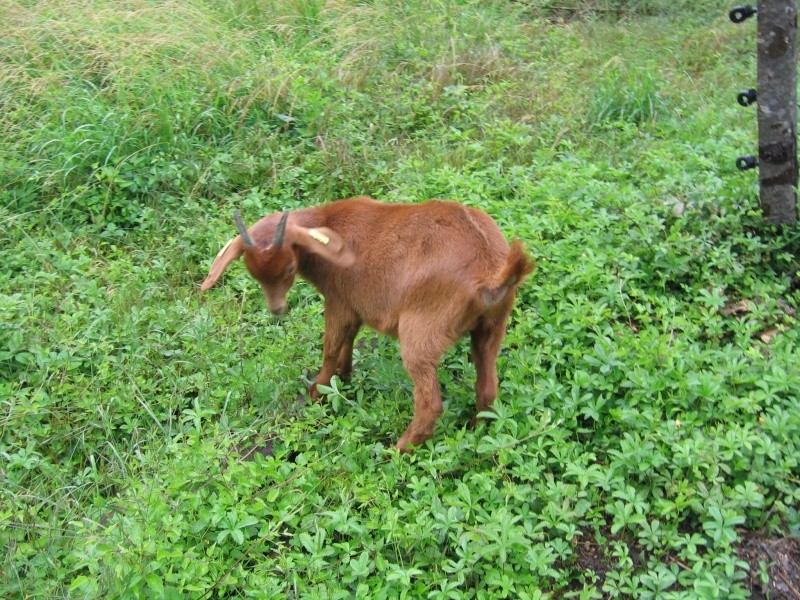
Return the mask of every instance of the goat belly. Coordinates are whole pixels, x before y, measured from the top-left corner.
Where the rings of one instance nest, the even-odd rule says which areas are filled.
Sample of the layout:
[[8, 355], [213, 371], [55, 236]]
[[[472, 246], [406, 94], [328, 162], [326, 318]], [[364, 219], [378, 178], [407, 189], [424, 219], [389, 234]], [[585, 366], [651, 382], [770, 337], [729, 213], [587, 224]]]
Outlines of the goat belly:
[[365, 324], [377, 332], [394, 337], [398, 337], [398, 323], [396, 319], [379, 319], [375, 320], [364, 320]]

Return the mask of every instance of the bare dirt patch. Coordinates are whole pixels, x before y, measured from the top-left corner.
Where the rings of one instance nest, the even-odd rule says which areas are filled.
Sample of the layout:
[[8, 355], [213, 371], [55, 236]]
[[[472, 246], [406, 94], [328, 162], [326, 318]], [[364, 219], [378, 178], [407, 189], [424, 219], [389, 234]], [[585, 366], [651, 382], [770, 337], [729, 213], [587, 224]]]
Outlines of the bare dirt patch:
[[[762, 537], [756, 534], [745, 537], [739, 548], [739, 557], [750, 565], [750, 570], [747, 579], [753, 599], [788, 600], [800, 600], [800, 540], [792, 538], [772, 538]], [[768, 576], [768, 583], [762, 582], [762, 576], [765, 572]]]

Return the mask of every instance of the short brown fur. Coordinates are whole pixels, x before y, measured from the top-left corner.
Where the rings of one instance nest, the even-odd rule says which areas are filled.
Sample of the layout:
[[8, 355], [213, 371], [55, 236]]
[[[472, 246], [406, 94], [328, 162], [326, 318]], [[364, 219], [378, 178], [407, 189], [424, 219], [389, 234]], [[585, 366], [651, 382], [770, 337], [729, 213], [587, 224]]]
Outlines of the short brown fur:
[[256, 247], [246, 248], [240, 235], [229, 242], [217, 256], [201, 289], [210, 289], [231, 262], [244, 254], [246, 267], [263, 288], [270, 310], [277, 314], [284, 311], [286, 295], [298, 273], [315, 286], [325, 298], [325, 330], [322, 368], [309, 392], [316, 399], [318, 384], [328, 385], [333, 375], [345, 377], [352, 371], [353, 340], [363, 324], [399, 339], [403, 364], [414, 384], [414, 418], [395, 446], [403, 451], [423, 443], [432, 435], [442, 408], [437, 370], [442, 354], [463, 334], [470, 332], [476, 375], [477, 412], [488, 410], [498, 394], [496, 361], [518, 287], [535, 268], [517, 239], [510, 246], [491, 217], [481, 211], [452, 202], [434, 200], [418, 205], [387, 204], [363, 197], [290, 212], [283, 242], [278, 248], [272, 241], [282, 213], [265, 216], [248, 230]]

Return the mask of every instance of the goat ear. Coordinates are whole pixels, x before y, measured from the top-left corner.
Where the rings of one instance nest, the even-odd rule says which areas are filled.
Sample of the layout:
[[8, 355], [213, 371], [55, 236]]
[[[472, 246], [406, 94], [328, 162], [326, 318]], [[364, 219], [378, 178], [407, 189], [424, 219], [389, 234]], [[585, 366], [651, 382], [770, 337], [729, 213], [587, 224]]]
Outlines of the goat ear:
[[355, 261], [355, 255], [347, 246], [341, 236], [334, 231], [326, 227], [312, 228], [308, 229], [297, 227], [294, 233], [292, 241], [296, 244], [328, 261], [337, 266], [344, 267], [351, 267]]
[[229, 241], [218, 253], [211, 267], [207, 277], [201, 286], [201, 291], [205, 291], [212, 287], [223, 273], [229, 264], [241, 256], [244, 251], [243, 242], [241, 236], [237, 236]]

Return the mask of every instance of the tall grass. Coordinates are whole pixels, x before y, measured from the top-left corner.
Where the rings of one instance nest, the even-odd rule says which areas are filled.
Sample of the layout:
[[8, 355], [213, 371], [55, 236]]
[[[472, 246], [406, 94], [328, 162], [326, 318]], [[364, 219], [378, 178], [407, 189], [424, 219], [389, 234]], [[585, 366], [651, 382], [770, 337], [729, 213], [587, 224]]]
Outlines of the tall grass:
[[589, 118], [595, 123], [607, 123], [619, 121], [625, 121], [640, 125], [653, 120], [664, 110], [663, 101], [658, 90], [657, 79], [651, 69], [629, 70], [609, 65], [602, 73], [589, 109]]
[[[484, 100], [486, 121], [507, 116], [537, 125], [536, 113], [571, 114], [583, 103], [581, 80], [600, 64], [586, 63], [586, 71], [572, 72], [559, 66], [582, 51], [583, 42], [570, 31], [543, 27], [541, 22], [516, 18], [507, 3], [476, 4], [443, 2], [397, 6], [388, 11], [382, 3], [352, 6], [334, 2], [230, 2], [211, 5], [200, 2], [93, 2], [5, 3], [4, 61], [0, 64], [4, 98], [3, 126], [8, 135], [2, 158], [4, 196], [24, 209], [44, 196], [86, 219], [134, 224], [141, 203], [159, 193], [177, 197], [188, 184], [194, 191], [217, 197], [267, 181], [280, 182], [275, 163], [259, 155], [281, 153], [287, 142], [318, 150], [326, 172], [342, 162], [357, 171], [362, 151], [337, 131], [343, 111], [349, 114], [348, 127], [359, 127], [363, 145], [386, 150], [382, 140], [395, 139], [418, 145], [413, 132], [439, 119], [459, 117], [457, 89]], [[607, 72], [590, 112], [599, 121], [618, 112], [637, 122], [658, 109], [657, 78], [634, 68]], [[407, 94], [410, 105], [390, 101], [397, 94]], [[386, 162], [398, 159], [389, 152]]]
[[106, 216], [112, 204], [122, 220], [129, 220], [119, 193], [141, 197], [156, 192], [178, 193], [186, 183], [204, 185], [204, 174], [219, 152], [246, 142], [244, 131], [254, 124], [265, 133], [282, 128], [278, 114], [291, 111], [294, 80], [301, 69], [288, 48], [276, 48], [277, 33], [296, 35], [279, 25], [312, 19], [311, 3], [301, 3], [293, 19], [279, 19], [269, 32], [255, 31], [220, 15], [201, 3], [172, 2], [157, 4], [136, 1], [121, 3], [70, 2], [41, 4], [29, 7], [12, 3], [6, 7], [5, 57], [0, 75], [4, 83], [9, 156], [4, 175], [12, 199], [30, 198], [32, 193], [56, 198], [79, 191], [77, 202], [93, 216]]

